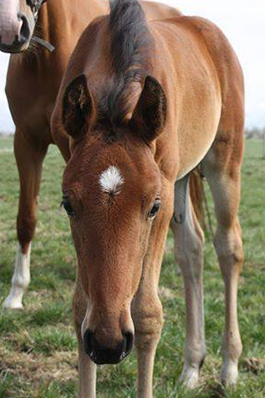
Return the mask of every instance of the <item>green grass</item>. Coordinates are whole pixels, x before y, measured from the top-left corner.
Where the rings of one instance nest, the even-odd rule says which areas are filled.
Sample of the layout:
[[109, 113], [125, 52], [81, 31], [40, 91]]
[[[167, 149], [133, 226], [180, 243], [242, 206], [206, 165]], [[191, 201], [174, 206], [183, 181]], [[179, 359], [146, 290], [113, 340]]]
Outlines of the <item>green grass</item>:
[[[222, 390], [217, 382], [221, 366], [220, 343], [224, 320], [223, 284], [211, 240], [210, 234], [206, 233], [205, 256], [205, 303], [207, 350], [208, 355], [201, 374], [201, 386], [193, 392], [185, 391], [177, 382], [183, 363], [184, 322], [185, 318], [182, 282], [173, 259], [173, 241], [170, 233], [161, 276], [162, 298], [165, 320], [162, 337], [157, 352], [154, 380], [154, 398], [161, 398], [263, 398], [265, 394], [265, 306], [264, 302], [265, 284], [265, 172], [265, 161], [262, 157], [261, 141], [251, 140], [247, 142], [243, 169], [242, 202], [240, 210], [246, 258], [239, 290], [239, 312], [240, 326], [244, 349], [240, 365], [240, 380], [237, 389]], [[61, 178], [64, 164], [56, 148], [52, 146], [45, 162], [39, 208], [39, 219], [32, 254], [32, 281], [24, 301], [26, 310], [11, 312], [0, 309], [0, 398], [72, 398], [77, 396], [77, 344], [72, 323], [71, 302], [75, 278], [76, 258], [69, 230], [68, 220], [60, 206], [61, 194]], [[18, 197], [18, 177], [12, 150], [12, 138], [0, 138], [0, 306], [8, 293], [10, 279], [12, 275], [16, 248], [16, 233], [15, 229]], [[136, 362], [134, 353], [119, 366], [101, 366], [98, 377], [98, 398], [135, 398]], [[257, 358], [258, 367], [250, 367], [245, 363], [248, 358]], [[211, 199], [208, 205], [213, 216], [213, 205]]]

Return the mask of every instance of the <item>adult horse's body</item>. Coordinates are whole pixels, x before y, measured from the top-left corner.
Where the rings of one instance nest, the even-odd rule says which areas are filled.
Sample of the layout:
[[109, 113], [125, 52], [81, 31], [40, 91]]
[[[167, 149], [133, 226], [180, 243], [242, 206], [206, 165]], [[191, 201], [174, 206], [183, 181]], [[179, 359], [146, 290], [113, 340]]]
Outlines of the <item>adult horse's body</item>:
[[217, 27], [205, 19], [181, 16], [162, 21], [146, 22], [137, 0], [113, 0], [110, 16], [99, 18], [91, 24], [82, 36], [73, 54], [60, 90], [52, 121], [52, 133], [55, 142], [67, 133], [71, 138], [71, 157], [64, 174], [63, 183], [63, 203], [69, 216], [79, 264], [76, 292], [74, 298], [74, 313], [79, 346], [80, 380], [80, 398], [95, 398], [95, 364], [120, 362], [130, 351], [135, 337], [138, 361], [138, 398], [152, 398], [152, 375], [155, 353], [162, 326], [162, 309], [157, 293], [157, 287], [165, 240], [170, 222], [175, 236], [176, 259], [180, 264], [184, 279], [187, 318], [186, 331], [185, 360], [182, 378], [189, 387], [196, 385], [205, 354], [202, 274], [202, 233], [194, 214], [189, 195], [188, 180], [190, 171], [200, 163], [213, 194], [217, 219], [215, 246], [225, 284], [225, 326], [223, 342], [223, 366], [221, 377], [225, 383], [235, 383], [238, 375], [238, 360], [242, 349], [237, 318], [237, 283], [243, 260], [240, 226], [237, 215], [240, 197], [240, 171], [243, 149], [244, 95], [242, 72], [238, 61], [228, 41]]
[[[42, 48], [38, 48], [33, 51], [12, 55], [9, 66], [6, 89], [10, 108], [16, 128], [14, 147], [20, 180], [20, 198], [17, 222], [18, 241], [19, 241], [14, 275], [12, 281], [11, 291], [4, 305], [9, 308], [21, 308], [23, 294], [30, 281], [30, 256], [31, 242], [35, 231], [37, 202], [40, 184], [42, 164], [49, 145], [54, 142], [50, 132], [50, 120], [61, 80], [70, 56], [83, 30], [92, 19], [108, 11], [108, 4], [100, 0], [49, 0], [42, 5], [43, 1], [28, 0], [5, 0], [0, 2], [0, 50], [8, 52], [17, 52], [27, 49], [34, 33], [35, 24], [38, 11], [39, 15], [37, 30], [41, 35], [43, 39], [55, 46], [55, 51], [51, 53]], [[145, 3], [144, 7], [150, 19], [174, 17], [179, 14], [178, 10], [159, 4]], [[65, 134], [58, 137], [57, 143], [66, 161], [69, 157], [69, 137]]]

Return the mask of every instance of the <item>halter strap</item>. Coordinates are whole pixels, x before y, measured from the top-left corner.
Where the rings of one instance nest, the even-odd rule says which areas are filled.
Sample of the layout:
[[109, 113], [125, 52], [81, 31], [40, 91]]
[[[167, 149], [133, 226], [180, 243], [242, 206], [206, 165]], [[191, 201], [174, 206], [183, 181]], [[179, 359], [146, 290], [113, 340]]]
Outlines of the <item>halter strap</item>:
[[37, 18], [37, 16], [40, 9], [43, 3], [47, 1], [45, 0], [27, 0], [27, 3], [30, 7], [34, 15], [35, 21]]
[[[35, 21], [37, 20], [38, 14], [39, 11], [43, 3], [47, 1], [48, 0], [27, 0], [27, 3], [30, 7], [34, 16]], [[39, 44], [48, 50], [48, 51], [53, 52], [55, 48], [49, 43], [43, 39], [40, 38], [36, 36], [32, 36], [32, 41]]]
[[42, 3], [46, 2], [48, 0], [27, 0], [27, 4], [32, 8], [37, 10], [38, 11], [41, 7]]

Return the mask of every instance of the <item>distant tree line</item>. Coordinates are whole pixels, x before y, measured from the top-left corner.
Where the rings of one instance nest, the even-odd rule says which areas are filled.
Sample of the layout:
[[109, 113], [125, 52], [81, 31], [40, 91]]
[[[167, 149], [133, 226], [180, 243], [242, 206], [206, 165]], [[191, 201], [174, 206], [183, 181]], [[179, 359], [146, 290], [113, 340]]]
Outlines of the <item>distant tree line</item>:
[[252, 128], [247, 128], [245, 131], [245, 135], [247, 139], [254, 138], [261, 139], [265, 139], [265, 127], [261, 128], [254, 127]]
[[[265, 139], [265, 127], [261, 128], [255, 127], [251, 128], [246, 128], [245, 131], [245, 137], [248, 139], [252, 138], [261, 139]], [[7, 137], [14, 134], [14, 132], [0, 132], [0, 137]]]

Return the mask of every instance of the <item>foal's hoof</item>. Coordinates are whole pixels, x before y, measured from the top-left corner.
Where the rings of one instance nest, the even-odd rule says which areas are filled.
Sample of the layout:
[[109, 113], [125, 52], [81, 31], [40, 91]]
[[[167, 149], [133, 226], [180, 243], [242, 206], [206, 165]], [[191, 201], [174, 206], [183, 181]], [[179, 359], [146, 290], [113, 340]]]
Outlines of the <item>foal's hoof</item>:
[[179, 380], [185, 387], [189, 389], [193, 389], [197, 387], [198, 386], [199, 378], [199, 370], [195, 368], [189, 367], [184, 367], [184, 368], [181, 375]]
[[234, 362], [229, 362], [223, 366], [221, 373], [221, 382], [226, 386], [231, 386], [236, 385], [238, 378], [238, 364]]

